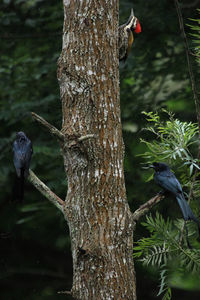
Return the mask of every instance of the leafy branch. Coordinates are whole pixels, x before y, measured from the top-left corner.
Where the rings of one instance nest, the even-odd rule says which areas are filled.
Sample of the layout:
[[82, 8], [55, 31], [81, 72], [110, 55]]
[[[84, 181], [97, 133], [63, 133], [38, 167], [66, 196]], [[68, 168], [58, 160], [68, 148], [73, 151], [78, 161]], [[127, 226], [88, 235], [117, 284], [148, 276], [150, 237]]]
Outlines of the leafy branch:
[[195, 139], [198, 133], [198, 126], [196, 123], [188, 122], [183, 122], [177, 119], [175, 119], [173, 114], [164, 110], [163, 110], [168, 116], [169, 120], [163, 122], [158, 114], [159, 113], [147, 112], [143, 112], [151, 126], [147, 126], [144, 130], [148, 131], [154, 134], [156, 139], [150, 142], [143, 139], [139, 140], [146, 145], [149, 150], [142, 154], [141, 155], [150, 163], [154, 161], [175, 161], [178, 159], [182, 161], [183, 165], [189, 166], [190, 176], [195, 168], [199, 169], [198, 160], [194, 158], [190, 150], [190, 145], [197, 143], [197, 139]]
[[[176, 262], [179, 267], [179, 272], [183, 275], [185, 271], [195, 274], [199, 276], [200, 268], [200, 249], [190, 249], [186, 248], [179, 243], [180, 230], [181, 222], [172, 222], [169, 218], [165, 221], [162, 216], [158, 213], [156, 213], [156, 217], [154, 219], [151, 215], [146, 217], [146, 222], [142, 223], [151, 234], [150, 237], [140, 239], [134, 249], [134, 257], [140, 259], [144, 264], [149, 265], [155, 266], [159, 268], [160, 272], [161, 281], [160, 288], [158, 295], [165, 293], [162, 299], [171, 299], [171, 290], [168, 283], [168, 268], [170, 264]], [[193, 235], [190, 229], [189, 231], [189, 236]]]

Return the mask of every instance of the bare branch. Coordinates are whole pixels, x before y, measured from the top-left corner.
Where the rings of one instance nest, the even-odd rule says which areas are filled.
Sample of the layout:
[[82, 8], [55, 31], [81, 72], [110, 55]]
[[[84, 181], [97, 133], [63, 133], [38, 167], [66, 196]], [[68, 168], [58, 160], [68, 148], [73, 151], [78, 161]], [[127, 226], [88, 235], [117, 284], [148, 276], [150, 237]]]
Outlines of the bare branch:
[[72, 292], [70, 291], [59, 291], [56, 293], [60, 294], [64, 294], [71, 295], [72, 297]]
[[63, 206], [65, 202], [49, 189], [34, 173], [32, 170], [29, 170], [29, 175], [28, 180], [34, 185], [37, 190], [41, 192], [41, 194], [42, 194], [52, 203], [60, 210], [63, 212]]
[[34, 120], [35, 120], [41, 124], [45, 127], [47, 128], [50, 133], [58, 138], [60, 138], [58, 139], [62, 141], [64, 140], [64, 136], [61, 131], [60, 131], [55, 127], [49, 123], [44, 119], [40, 116], [33, 112], [31, 113]]
[[79, 142], [87, 139], [93, 138], [96, 136], [93, 134], [87, 134], [89, 135], [82, 136], [78, 138], [78, 140]]
[[133, 213], [133, 221], [138, 221], [140, 217], [141, 217], [149, 211], [153, 206], [161, 201], [164, 197], [164, 195], [160, 193], [158, 194], [142, 205]]
[[[33, 119], [40, 123], [41, 124], [48, 129], [49, 132], [53, 135], [54, 135], [62, 141], [64, 141], [64, 134], [55, 127], [46, 121], [45, 119], [33, 112], [31, 113], [33, 118]], [[87, 139], [93, 138], [96, 136], [93, 134], [88, 134], [84, 136], [82, 136], [77, 139], [79, 143], [80, 142], [83, 141]], [[75, 144], [75, 141], [74, 142]]]

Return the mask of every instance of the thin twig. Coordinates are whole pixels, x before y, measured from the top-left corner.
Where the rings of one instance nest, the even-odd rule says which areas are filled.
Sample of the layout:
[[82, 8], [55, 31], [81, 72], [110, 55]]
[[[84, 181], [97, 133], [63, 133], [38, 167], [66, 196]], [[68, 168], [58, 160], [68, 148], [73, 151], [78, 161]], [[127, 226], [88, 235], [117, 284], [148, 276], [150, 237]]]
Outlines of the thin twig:
[[70, 291], [60, 291], [56, 292], [59, 294], [63, 294], [72, 295], [72, 292]]
[[160, 202], [165, 196], [162, 194], [160, 193], [158, 194], [149, 200], [138, 208], [133, 214], [133, 221], [137, 221], [145, 214], [156, 204]]
[[60, 210], [63, 212], [63, 206], [65, 202], [49, 189], [34, 173], [32, 170], [29, 170], [29, 175], [28, 180], [34, 185], [37, 190], [41, 192], [41, 194], [42, 194], [52, 203]]
[[40, 123], [41, 124], [46, 128], [47, 128], [50, 133], [58, 138], [60, 138], [58, 139], [62, 141], [64, 140], [64, 136], [61, 131], [60, 131], [55, 127], [46, 121], [45, 119], [33, 112], [31, 113], [33, 118], [33, 119]]
[[[195, 184], [196, 178], [198, 174], [199, 169], [198, 171], [197, 167], [194, 172], [194, 176], [193, 176], [191, 185], [188, 198], [188, 202], [189, 204], [193, 195], [194, 186]], [[197, 161], [199, 161], [200, 159], [200, 145], [198, 148]]]
[[78, 138], [78, 140], [79, 142], [87, 139], [93, 138], [96, 136], [93, 134], [87, 134], [89, 135], [82, 136]]

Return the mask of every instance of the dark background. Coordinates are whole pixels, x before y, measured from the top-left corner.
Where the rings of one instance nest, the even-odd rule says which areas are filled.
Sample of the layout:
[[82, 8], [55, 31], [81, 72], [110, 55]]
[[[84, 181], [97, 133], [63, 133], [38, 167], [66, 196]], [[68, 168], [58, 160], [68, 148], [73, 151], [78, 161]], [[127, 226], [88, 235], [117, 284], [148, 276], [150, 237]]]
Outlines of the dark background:
[[[59, 128], [61, 127], [61, 108], [59, 96], [59, 89], [56, 76], [57, 60], [61, 51], [63, 16], [62, 1], [48, 0], [3, 0], [0, 5], [0, 125], [0, 234], [0, 281], [1, 299], [16, 300], [20, 299], [39, 300], [51, 295], [51, 299], [68, 299], [65, 295], [57, 294], [58, 291], [70, 290], [72, 282], [72, 262], [68, 226], [61, 213], [48, 202], [28, 181], [25, 185], [25, 199], [23, 205], [15, 201], [16, 179], [12, 158], [12, 143], [17, 131], [23, 130], [33, 142], [34, 154], [32, 158], [31, 167], [38, 176], [42, 180], [64, 200], [66, 192], [66, 183], [62, 159], [57, 141], [52, 138], [32, 120], [30, 112], [34, 111]], [[183, 121], [196, 121], [195, 109], [189, 80], [183, 43], [179, 28], [174, 2], [169, 0], [149, 0], [122, 1], [120, 3], [120, 24], [126, 21], [132, 7], [142, 26], [142, 33], [136, 37], [133, 48], [126, 64], [120, 64], [121, 102], [124, 141], [126, 146], [125, 163], [125, 172], [128, 200], [132, 210], [152, 197], [159, 189], [151, 182], [144, 182], [151, 173], [141, 169], [143, 158], [136, 156], [145, 152], [146, 148], [140, 142], [140, 138], [146, 138], [147, 133], [141, 130], [147, 125], [141, 111], [159, 111], [163, 108], [173, 111], [176, 117]], [[151, 267], [144, 267], [140, 262], [136, 261], [138, 300], [148, 300], [155, 299], [158, 292], [159, 278], [157, 270]], [[177, 300], [200, 299], [199, 283], [195, 284], [188, 275], [187, 283], [180, 280], [171, 280], [173, 299]], [[189, 19], [199, 17], [196, 8], [200, 7], [199, 1], [186, 0], [181, 2], [185, 25], [191, 23]], [[174, 218], [180, 215], [179, 208], [169, 198], [152, 210]], [[148, 233], [139, 224], [135, 236], [135, 241]], [[198, 66], [193, 58], [192, 62], [196, 78], [199, 82]], [[190, 27], [185, 27], [189, 39], [190, 49], [194, 47], [190, 35]]]

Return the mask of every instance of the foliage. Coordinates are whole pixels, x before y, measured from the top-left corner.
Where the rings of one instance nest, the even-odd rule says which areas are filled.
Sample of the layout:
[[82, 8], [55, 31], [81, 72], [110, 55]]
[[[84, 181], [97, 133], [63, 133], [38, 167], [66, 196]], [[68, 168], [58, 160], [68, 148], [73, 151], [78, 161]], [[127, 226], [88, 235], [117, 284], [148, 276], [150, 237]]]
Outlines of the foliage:
[[[194, 54], [198, 63], [200, 63], [200, 20], [199, 18], [195, 18], [195, 19], [190, 18], [190, 22], [191, 21], [194, 23], [192, 24], [188, 24], [188, 25], [191, 29], [193, 33], [191, 33], [191, 35], [193, 38], [193, 42], [195, 46], [193, 50], [194, 50]], [[200, 9], [197, 9], [198, 13], [200, 13]]]
[[[162, 300], [163, 299], [171, 299], [171, 288], [169, 284], [170, 278], [169, 266], [175, 261], [179, 269], [179, 276], [184, 277], [185, 272], [194, 273], [198, 277], [200, 273], [200, 249], [188, 249], [181, 245], [180, 240], [181, 239], [180, 234], [184, 230], [183, 221], [177, 221], [173, 222], [168, 219], [165, 221], [162, 216], [157, 213], [155, 219], [151, 216], [146, 218], [146, 222], [142, 224], [151, 234], [149, 238], [144, 238], [139, 240], [138, 244], [135, 248], [135, 257], [139, 257], [141, 261], [147, 265], [157, 266], [159, 268], [161, 281], [160, 288], [158, 295], [164, 293]], [[198, 125], [191, 122], [183, 122], [174, 118], [174, 114], [168, 113], [165, 109], [164, 111], [170, 119], [163, 121], [158, 113], [148, 112], [150, 113], [142, 112], [144, 113], [150, 125], [144, 129], [155, 136], [155, 140], [149, 142], [149, 141], [142, 139], [140, 140], [147, 146], [148, 150], [141, 155], [150, 163], [154, 161], [164, 161], [169, 162], [174, 165], [181, 165], [180, 169], [185, 171], [185, 175], [182, 178], [184, 185], [190, 187], [193, 185], [193, 193], [198, 195], [199, 187], [199, 182], [198, 180], [194, 182], [192, 175], [193, 167], [199, 170], [198, 161], [192, 156], [192, 146], [198, 143], [196, 137], [198, 133]], [[189, 235], [191, 239], [194, 234], [194, 230], [189, 227]], [[187, 171], [189, 165], [189, 173]]]
[[170, 119], [166, 121], [162, 121], [158, 113], [148, 112], [142, 112], [147, 116], [147, 121], [153, 124], [144, 129], [155, 135], [155, 140], [149, 142], [143, 139], [140, 141], [146, 144], [149, 150], [141, 155], [146, 159], [148, 163], [155, 161], [168, 161], [170, 162], [180, 160], [182, 165], [186, 165], [189, 168], [191, 176], [194, 167], [199, 169], [197, 158], [193, 158], [192, 154], [190, 150], [190, 146], [195, 143], [197, 144], [199, 140], [195, 139], [198, 133], [198, 125], [194, 123], [190, 122], [183, 122], [177, 119], [174, 119], [174, 114], [173, 114], [164, 110], [163, 111], [167, 113]]
[[[182, 277], [188, 272], [200, 277], [200, 247], [197, 249], [191, 249], [187, 248], [187, 243], [182, 244], [181, 236], [184, 229], [183, 220], [172, 222], [169, 218], [165, 221], [161, 215], [157, 211], [155, 218], [151, 215], [146, 217], [146, 222], [142, 223], [151, 234], [150, 237], [143, 238], [138, 241], [137, 245], [134, 249], [134, 257], [139, 258], [143, 263], [147, 265], [151, 265], [160, 269], [160, 276], [161, 280], [160, 287], [158, 294], [165, 293], [162, 299], [171, 299], [171, 290], [169, 286], [170, 274], [170, 267], [174, 264], [178, 266], [179, 272], [179, 276]], [[187, 225], [189, 228], [189, 235], [190, 239], [193, 238], [195, 233], [192, 227]]]

